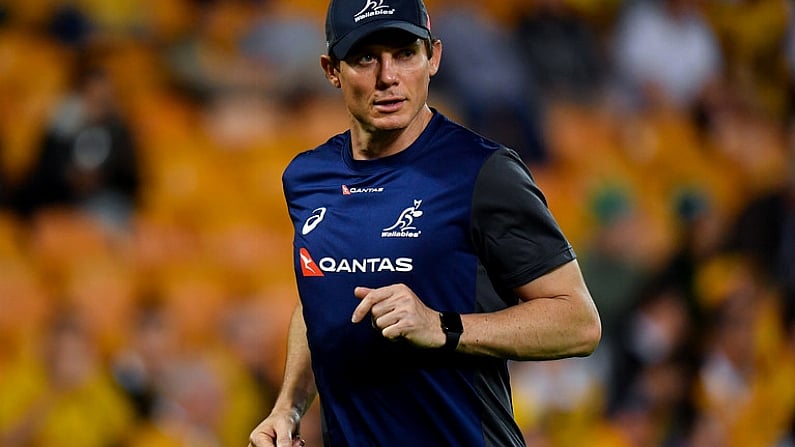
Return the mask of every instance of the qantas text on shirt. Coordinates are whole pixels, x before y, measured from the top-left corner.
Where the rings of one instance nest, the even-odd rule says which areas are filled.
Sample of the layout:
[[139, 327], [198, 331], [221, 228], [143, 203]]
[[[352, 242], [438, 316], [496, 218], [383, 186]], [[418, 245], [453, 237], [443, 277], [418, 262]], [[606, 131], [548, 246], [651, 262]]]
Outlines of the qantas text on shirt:
[[370, 273], [381, 272], [409, 272], [413, 270], [413, 259], [408, 257], [388, 258], [381, 258], [377, 257], [371, 258], [347, 259], [337, 259], [330, 257], [323, 257], [316, 264], [306, 248], [302, 248], [300, 252], [302, 272], [304, 276], [324, 276], [322, 272], [337, 273]]

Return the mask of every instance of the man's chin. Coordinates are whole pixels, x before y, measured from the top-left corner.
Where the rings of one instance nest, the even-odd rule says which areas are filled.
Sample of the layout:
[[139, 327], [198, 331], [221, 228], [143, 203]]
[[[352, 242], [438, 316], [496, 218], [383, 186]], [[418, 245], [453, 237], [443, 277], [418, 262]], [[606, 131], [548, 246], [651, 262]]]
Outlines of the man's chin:
[[371, 121], [372, 126], [375, 130], [388, 132], [389, 131], [395, 131], [405, 129], [408, 124], [408, 120], [400, 115], [395, 114], [386, 116], [380, 115]]

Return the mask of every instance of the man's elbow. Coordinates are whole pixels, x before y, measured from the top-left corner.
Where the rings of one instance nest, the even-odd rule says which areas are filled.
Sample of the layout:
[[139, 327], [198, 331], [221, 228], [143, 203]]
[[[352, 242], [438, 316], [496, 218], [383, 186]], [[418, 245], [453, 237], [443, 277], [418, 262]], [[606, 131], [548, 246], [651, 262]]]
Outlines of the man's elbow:
[[602, 329], [600, 321], [598, 317], [585, 321], [571, 322], [567, 327], [567, 329], [558, 340], [560, 344], [550, 344], [547, 349], [540, 353], [536, 352], [519, 354], [512, 358], [515, 360], [550, 360], [574, 357], [586, 357], [592, 354], [597, 348], [601, 340], [602, 334]]
[[577, 342], [574, 349], [573, 356], [583, 357], [592, 354], [596, 349], [601, 341], [602, 333], [602, 328], [600, 320], [597, 315], [596, 317], [581, 325], [577, 333]]

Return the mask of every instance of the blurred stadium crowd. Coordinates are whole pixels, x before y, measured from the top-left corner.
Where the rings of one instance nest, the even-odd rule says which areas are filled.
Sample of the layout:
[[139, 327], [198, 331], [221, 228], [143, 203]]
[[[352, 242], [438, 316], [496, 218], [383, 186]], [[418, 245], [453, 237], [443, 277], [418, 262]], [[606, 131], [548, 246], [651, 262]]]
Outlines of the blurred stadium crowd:
[[[327, 85], [317, 62], [323, 43], [324, 0], [10, 0], [0, 4], [0, 447], [226, 447], [246, 445], [248, 434], [268, 410], [281, 379], [287, 321], [295, 299], [290, 227], [281, 196], [280, 175], [290, 158], [348, 126], [338, 92]], [[519, 151], [526, 160], [575, 250], [603, 318], [604, 340], [591, 358], [511, 364], [517, 417], [531, 446], [795, 446], [795, 14], [790, 0], [427, 0], [435, 32], [445, 45], [441, 74], [432, 81], [432, 106]], [[319, 446], [317, 404], [302, 426], [309, 446]]]

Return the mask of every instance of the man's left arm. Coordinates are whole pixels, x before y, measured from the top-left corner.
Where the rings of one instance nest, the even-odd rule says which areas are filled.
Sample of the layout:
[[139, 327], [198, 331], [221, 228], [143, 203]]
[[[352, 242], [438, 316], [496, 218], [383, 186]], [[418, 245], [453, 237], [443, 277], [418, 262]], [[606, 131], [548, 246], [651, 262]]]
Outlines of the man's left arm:
[[521, 360], [553, 359], [576, 356], [585, 356], [593, 353], [601, 338], [601, 323], [596, 307], [586, 285], [576, 260], [573, 260], [513, 290], [521, 303], [496, 312], [462, 315], [463, 331], [456, 352]]
[[[455, 351], [462, 353], [519, 360], [548, 359], [588, 355], [594, 351], [601, 338], [601, 324], [596, 308], [585, 284], [576, 260], [573, 260], [515, 289], [520, 303], [495, 312], [465, 314], [461, 316], [463, 331]], [[357, 287], [353, 294], [362, 300], [353, 312], [352, 323], [360, 323], [370, 315], [371, 325], [381, 331], [385, 338], [395, 340], [404, 339], [418, 347], [438, 349], [446, 344], [446, 336], [442, 328], [439, 311], [426, 306], [410, 288], [403, 284], [395, 284], [374, 289]]]
[[574, 252], [548, 207], [543, 193], [534, 180], [528, 168], [514, 151], [504, 149], [495, 152], [482, 166], [473, 192], [472, 235], [478, 256], [500, 291], [512, 290], [519, 303], [491, 313], [462, 315], [463, 331], [456, 351], [520, 360], [547, 359], [588, 355], [594, 351], [601, 337], [601, 325], [597, 310], [583, 277]]

